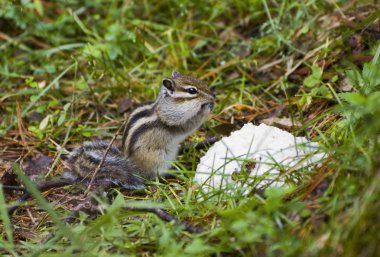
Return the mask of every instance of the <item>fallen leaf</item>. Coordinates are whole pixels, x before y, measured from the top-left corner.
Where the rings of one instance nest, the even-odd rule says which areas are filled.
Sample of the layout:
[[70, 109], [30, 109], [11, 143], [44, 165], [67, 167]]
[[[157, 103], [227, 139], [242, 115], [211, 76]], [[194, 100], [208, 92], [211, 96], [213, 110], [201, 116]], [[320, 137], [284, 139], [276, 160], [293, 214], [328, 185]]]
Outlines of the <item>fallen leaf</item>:
[[43, 130], [48, 126], [51, 116], [51, 115], [47, 115], [41, 122], [39, 126], [40, 131], [41, 130]]
[[288, 117], [279, 118], [277, 117], [271, 117], [261, 120], [261, 123], [263, 123], [267, 125], [277, 125], [288, 128], [297, 127], [301, 127], [302, 125], [300, 122], [292, 120]]
[[53, 161], [51, 157], [39, 153], [34, 157], [30, 159], [25, 160], [22, 164], [22, 167], [28, 177], [33, 180], [34, 179], [40, 176], [44, 176], [48, 171]]

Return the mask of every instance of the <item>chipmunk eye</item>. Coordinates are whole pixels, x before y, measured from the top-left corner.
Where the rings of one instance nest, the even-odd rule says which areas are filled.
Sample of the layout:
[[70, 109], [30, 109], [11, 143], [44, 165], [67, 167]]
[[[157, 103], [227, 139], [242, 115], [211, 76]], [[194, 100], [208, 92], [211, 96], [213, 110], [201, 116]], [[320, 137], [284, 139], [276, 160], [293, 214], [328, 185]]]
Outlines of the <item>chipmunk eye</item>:
[[192, 87], [185, 90], [190, 94], [197, 94], [197, 92], [198, 92], [196, 88]]

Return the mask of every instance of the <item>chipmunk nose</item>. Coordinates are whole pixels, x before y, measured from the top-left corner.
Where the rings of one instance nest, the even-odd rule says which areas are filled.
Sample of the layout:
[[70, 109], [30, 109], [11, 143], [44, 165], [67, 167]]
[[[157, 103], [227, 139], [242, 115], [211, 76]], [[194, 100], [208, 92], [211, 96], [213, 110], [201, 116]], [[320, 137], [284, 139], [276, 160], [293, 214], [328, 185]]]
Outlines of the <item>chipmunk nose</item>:
[[216, 99], [216, 96], [214, 95], [209, 95], [211, 96], [207, 97], [207, 104], [212, 104], [212, 108], [213, 107]]

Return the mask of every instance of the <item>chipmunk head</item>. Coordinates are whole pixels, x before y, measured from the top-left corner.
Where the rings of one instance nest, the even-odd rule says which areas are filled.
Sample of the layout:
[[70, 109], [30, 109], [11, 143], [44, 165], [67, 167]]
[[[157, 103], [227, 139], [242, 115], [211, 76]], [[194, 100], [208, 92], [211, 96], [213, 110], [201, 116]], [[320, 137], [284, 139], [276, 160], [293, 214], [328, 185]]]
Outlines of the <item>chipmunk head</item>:
[[159, 110], [159, 115], [162, 121], [172, 126], [198, 123], [200, 124], [192, 124], [195, 126], [200, 126], [202, 122], [206, 119], [211, 112], [213, 108], [215, 100], [215, 96], [208, 87], [207, 83], [191, 76], [185, 75], [174, 71], [171, 78], [165, 78], [162, 83], [163, 85], [160, 93], [158, 106]]

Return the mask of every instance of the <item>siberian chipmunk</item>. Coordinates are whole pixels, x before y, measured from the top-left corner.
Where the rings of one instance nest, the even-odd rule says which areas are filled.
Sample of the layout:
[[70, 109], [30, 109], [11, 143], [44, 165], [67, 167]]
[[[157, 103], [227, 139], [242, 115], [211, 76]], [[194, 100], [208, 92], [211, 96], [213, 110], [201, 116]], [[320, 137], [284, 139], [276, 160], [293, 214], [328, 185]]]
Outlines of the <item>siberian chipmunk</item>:
[[[120, 150], [115, 144], [110, 149], [98, 174], [98, 178], [106, 179], [124, 188], [135, 189], [144, 187], [144, 181], [153, 179], [158, 175], [164, 175], [170, 166], [170, 162], [175, 160], [181, 143], [205, 121], [213, 109], [215, 97], [205, 82], [194, 77], [173, 72], [172, 77], [163, 80], [161, 89], [156, 99], [152, 102], [147, 102], [133, 111], [127, 121]], [[86, 142], [80, 147], [75, 149], [68, 158], [68, 163], [72, 171], [81, 177], [90, 177], [104, 157], [109, 143], [102, 141]]]

